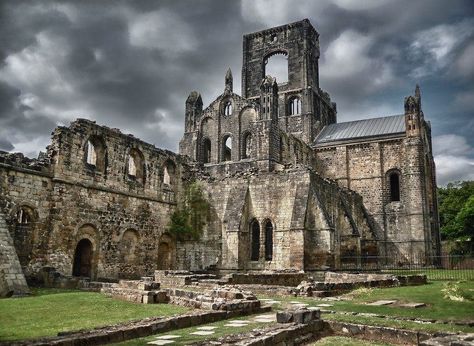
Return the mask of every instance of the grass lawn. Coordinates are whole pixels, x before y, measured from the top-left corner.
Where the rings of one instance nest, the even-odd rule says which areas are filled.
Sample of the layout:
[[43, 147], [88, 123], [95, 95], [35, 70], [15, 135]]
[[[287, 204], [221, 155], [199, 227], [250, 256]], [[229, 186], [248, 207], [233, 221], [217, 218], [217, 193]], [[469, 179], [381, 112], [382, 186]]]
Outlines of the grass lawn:
[[449, 269], [429, 269], [412, 270], [405, 270], [401, 269], [393, 270], [385, 270], [381, 272], [390, 274], [399, 275], [408, 275], [423, 274], [427, 275], [427, 280], [451, 280], [449, 281], [469, 280], [474, 281], [474, 271], [471, 269], [455, 269], [457, 270]]
[[0, 299], [0, 341], [7, 341], [48, 336], [53, 336], [60, 332], [82, 329], [86, 329], [154, 316], [169, 316], [183, 313], [190, 310], [188, 308], [166, 304], [155, 304], [149, 305], [139, 304], [113, 299], [99, 293], [54, 289], [33, 289], [33, 296], [24, 298], [18, 298]]
[[[474, 281], [460, 282], [460, 288], [470, 296], [471, 300], [462, 302], [445, 299], [441, 291], [444, 286], [444, 282], [437, 281], [425, 285], [375, 289], [362, 289], [354, 291], [350, 294], [351, 300], [333, 301], [324, 301], [311, 298], [297, 297], [272, 297], [283, 302], [274, 306], [274, 308], [285, 308], [289, 301], [300, 301], [313, 306], [323, 303], [331, 304], [333, 306], [321, 308], [338, 311], [371, 313], [388, 316], [407, 317], [415, 317], [425, 319], [447, 320], [454, 321], [474, 319], [474, 302], [472, 298], [474, 294]], [[420, 330], [435, 331], [433, 330], [474, 332], [474, 328], [447, 324], [422, 324], [414, 322], [372, 317], [352, 316], [333, 314], [323, 314], [323, 319], [334, 319], [357, 323], [362, 323]], [[384, 306], [370, 306], [366, 304], [377, 300], [397, 300], [397, 304]], [[427, 307], [417, 308], [404, 308], [396, 305], [409, 302], [426, 303]]]
[[334, 345], [341, 346], [386, 346], [391, 344], [374, 342], [352, 338], [337, 336], [332, 336], [328, 337], [325, 337], [310, 345], [313, 346], [336, 346]]
[[[204, 325], [175, 330], [165, 333], [152, 335], [144, 338], [134, 339], [117, 344], [123, 346], [132, 346], [145, 345], [149, 342], [155, 340], [159, 337], [165, 335], [176, 335], [180, 337], [173, 339], [174, 343], [171, 345], [187, 345], [194, 342], [210, 341], [228, 335], [248, 332], [252, 330], [270, 326], [276, 322], [265, 323], [252, 321], [252, 319], [257, 315], [250, 315], [216, 322]], [[209, 326], [216, 327], [213, 331], [213, 335], [202, 336], [190, 334], [199, 330], [198, 327]], [[251, 321], [247, 326], [236, 327], [227, 327], [225, 325], [232, 321], [238, 321], [237, 320]]]

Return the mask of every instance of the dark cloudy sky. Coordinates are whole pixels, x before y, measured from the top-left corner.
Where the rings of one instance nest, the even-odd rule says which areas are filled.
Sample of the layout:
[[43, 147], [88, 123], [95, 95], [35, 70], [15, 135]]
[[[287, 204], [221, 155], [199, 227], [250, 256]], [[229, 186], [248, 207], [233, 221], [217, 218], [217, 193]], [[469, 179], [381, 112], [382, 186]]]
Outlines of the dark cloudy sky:
[[234, 89], [240, 90], [242, 34], [308, 17], [320, 34], [321, 48], [321, 87], [329, 92], [338, 105], [338, 121], [403, 113], [403, 97], [413, 93], [416, 82], [421, 85], [425, 116], [432, 122], [439, 183], [462, 179], [474, 179], [474, 0], [335, 0], [331, 1], [259, 0], [226, 1], [222, 0], [118, 1], [39, 1], [0, 0], [0, 150], [19, 151], [33, 157], [48, 144], [51, 131], [58, 124], [67, 125], [77, 117], [95, 119], [98, 123], [122, 129], [158, 146], [176, 150], [183, 130], [184, 102], [191, 89], [199, 91], [206, 106], [222, 91], [225, 71], [230, 66], [234, 76]]

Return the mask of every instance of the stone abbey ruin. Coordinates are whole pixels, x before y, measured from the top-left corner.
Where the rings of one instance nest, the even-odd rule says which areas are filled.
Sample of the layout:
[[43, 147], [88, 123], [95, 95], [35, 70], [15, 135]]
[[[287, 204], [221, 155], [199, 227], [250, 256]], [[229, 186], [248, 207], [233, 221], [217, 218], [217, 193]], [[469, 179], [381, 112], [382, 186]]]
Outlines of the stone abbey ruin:
[[[222, 273], [293, 270], [306, 272], [340, 267], [349, 261], [361, 261], [379, 256], [397, 260], [401, 265], [415, 261], [427, 261], [440, 252], [434, 160], [432, 155], [430, 123], [424, 119], [419, 88], [400, 105], [400, 115], [337, 123], [336, 105], [319, 85], [319, 35], [307, 19], [243, 36], [242, 95], [234, 93], [231, 70], [226, 73], [223, 93], [204, 109], [199, 92], [191, 92], [185, 103], [185, 131], [179, 146], [179, 154], [157, 148], [134, 137], [85, 119], [78, 119], [68, 127], [56, 127], [46, 153], [35, 159], [29, 159], [20, 154], [0, 153], [0, 291], [2, 295], [21, 291], [26, 285], [25, 278], [34, 281], [46, 267], [62, 275], [110, 280], [139, 278], [164, 269], [196, 271], [212, 270]], [[265, 72], [266, 62], [278, 53], [288, 60], [288, 82], [280, 83]]]

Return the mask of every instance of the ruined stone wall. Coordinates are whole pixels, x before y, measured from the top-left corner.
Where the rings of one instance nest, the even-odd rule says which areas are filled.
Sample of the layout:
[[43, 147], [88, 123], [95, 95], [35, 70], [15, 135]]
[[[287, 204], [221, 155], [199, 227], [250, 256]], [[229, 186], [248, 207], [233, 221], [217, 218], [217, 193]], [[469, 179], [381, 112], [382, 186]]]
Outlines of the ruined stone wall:
[[9, 297], [15, 295], [21, 295], [28, 294], [29, 290], [17, 255], [14, 247], [13, 240], [7, 228], [7, 223], [6, 225], [4, 214], [0, 211], [0, 297]]
[[[156, 268], [167, 269], [176, 266], [176, 244], [173, 236], [167, 233], [168, 222], [186, 182], [191, 180], [192, 171], [182, 157], [168, 151], [158, 149], [133, 137], [86, 120], [78, 120], [69, 127], [61, 127], [54, 130], [52, 143], [47, 150], [52, 165], [46, 165], [44, 169], [34, 170], [25, 168], [17, 162], [6, 160], [0, 167], [0, 176], [2, 204], [20, 258], [27, 274], [34, 274], [44, 265], [52, 266], [65, 275], [73, 275], [75, 254], [79, 251], [79, 242], [84, 239], [91, 248], [88, 271], [92, 277], [121, 278], [137, 277], [153, 272]], [[97, 143], [97, 165], [87, 164], [87, 141], [92, 139]], [[136, 175], [130, 175], [128, 162], [133, 152], [138, 154]], [[18, 224], [19, 209], [28, 211], [28, 224]]]
[[[364, 211], [361, 197], [354, 193], [344, 191], [335, 183], [324, 179], [303, 166], [271, 172], [254, 172], [247, 170], [231, 170], [234, 165], [208, 166], [213, 176], [220, 176], [220, 179], [209, 179], [201, 181], [209, 196], [215, 237], [221, 236], [221, 252], [214, 252], [221, 256], [217, 264], [221, 270], [247, 270], [318, 269], [323, 265], [339, 265], [340, 252], [344, 252], [346, 248], [353, 249], [355, 254], [360, 254], [360, 239], [373, 240], [373, 234]], [[251, 259], [253, 223], [258, 223], [259, 233], [258, 259]], [[266, 245], [267, 239], [266, 226], [270, 222], [272, 229], [272, 258], [268, 260]], [[225, 169], [228, 175], [216, 173], [217, 168]]]
[[[36, 161], [20, 157], [16, 154], [5, 154], [0, 155], [0, 208], [4, 214], [6, 223], [21, 265], [26, 275], [44, 265], [47, 252], [49, 238], [51, 201], [50, 197], [53, 185], [49, 166], [45, 163], [40, 164]], [[21, 215], [23, 220], [19, 220]]]

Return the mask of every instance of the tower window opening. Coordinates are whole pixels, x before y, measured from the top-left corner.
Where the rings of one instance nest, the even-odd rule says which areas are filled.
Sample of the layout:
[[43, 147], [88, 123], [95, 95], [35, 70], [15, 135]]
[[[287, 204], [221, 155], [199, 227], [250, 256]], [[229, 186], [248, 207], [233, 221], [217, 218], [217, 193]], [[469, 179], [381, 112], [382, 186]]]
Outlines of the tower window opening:
[[292, 98], [289, 103], [289, 115], [294, 115], [301, 114], [301, 102], [300, 98], [296, 97], [294, 98]]
[[400, 179], [399, 174], [394, 172], [390, 174], [389, 178], [390, 188], [390, 201], [400, 201]]
[[[262, 78], [268, 75], [272, 76], [272, 77], [276, 78], [277, 83], [288, 83], [288, 58], [286, 54], [282, 52], [279, 52], [268, 57], [264, 62], [264, 72]], [[271, 89], [268, 87], [268, 91]]]

